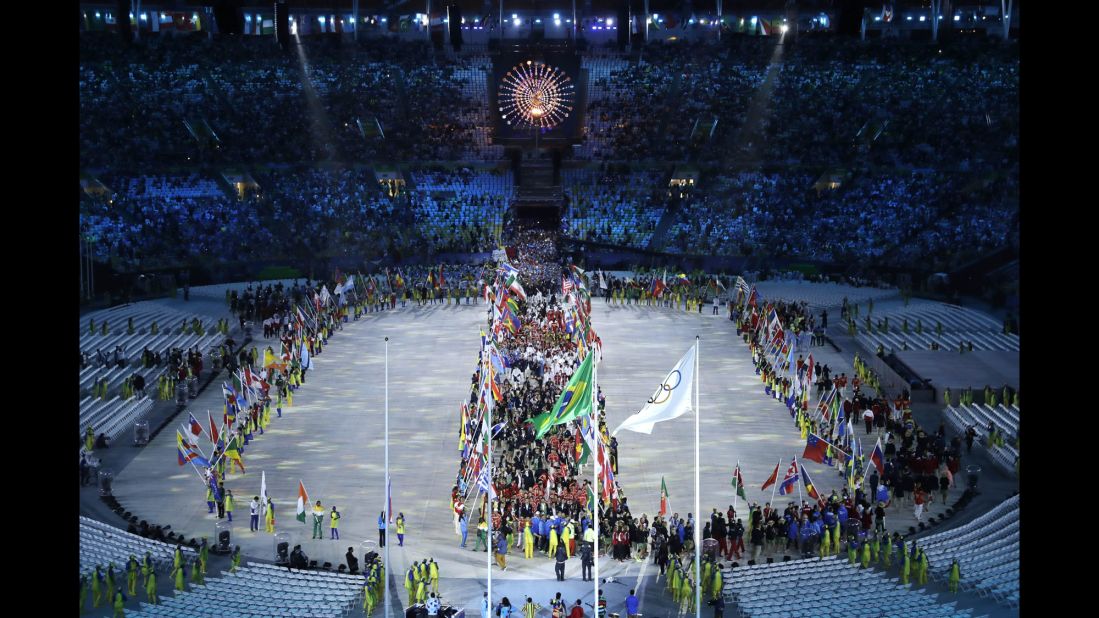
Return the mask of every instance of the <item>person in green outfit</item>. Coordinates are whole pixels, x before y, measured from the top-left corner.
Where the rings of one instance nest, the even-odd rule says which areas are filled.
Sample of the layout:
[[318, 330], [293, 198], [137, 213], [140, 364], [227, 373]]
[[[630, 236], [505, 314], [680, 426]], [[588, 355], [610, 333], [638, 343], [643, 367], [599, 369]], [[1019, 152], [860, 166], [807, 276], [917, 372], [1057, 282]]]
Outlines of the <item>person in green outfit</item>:
[[861, 547], [861, 566], [864, 570], [869, 567], [870, 559], [870, 543], [864, 540]]
[[367, 616], [371, 615], [376, 603], [375, 590], [377, 582], [374, 573], [372, 572], [368, 577], [364, 586], [364, 593], [363, 608]]
[[884, 540], [884, 545], [881, 552], [883, 565], [888, 570], [891, 566], [893, 545], [888, 536]]
[[722, 572], [723, 564], [718, 563], [713, 573], [711, 585], [711, 591], [712, 599], [716, 599], [722, 595], [723, 577]]
[[114, 574], [114, 566], [112, 562], [108, 566], [106, 573], [104, 593], [109, 599], [116, 587], [116, 582]]
[[92, 608], [93, 610], [98, 608], [102, 600], [102, 574], [98, 565], [97, 565], [91, 579], [92, 599]]
[[199, 550], [199, 562], [200, 570], [202, 575], [206, 575], [209, 555], [209, 548], [206, 537], [203, 537]]
[[831, 535], [826, 528], [824, 532], [821, 536], [821, 538], [819, 554], [822, 559], [830, 555], [830, 539]]
[[433, 558], [430, 558], [428, 565], [428, 573], [432, 592], [437, 595], [439, 594], [439, 570], [438, 563], [434, 562]]
[[178, 591], [185, 591], [185, 567], [182, 563], [172, 568], [172, 570], [169, 576], [174, 578], [175, 588]]
[[154, 569], [151, 559], [151, 553], [147, 551], [142, 561], [141, 567], [142, 579], [142, 585], [146, 585], [150, 574]]
[[131, 554], [127, 566], [127, 595], [131, 597], [136, 597], [137, 578], [139, 566], [135, 556]]
[[960, 566], [956, 558], [952, 563], [948, 580], [950, 592], [957, 593], [958, 591], [960, 579]]
[[86, 430], [85, 437], [85, 450], [89, 453], [93, 451], [95, 437], [93, 427], [89, 425]]
[[124, 606], [126, 598], [121, 587], [118, 587], [113, 594], [113, 618], [124, 618]]
[[156, 580], [156, 575], [155, 571], [151, 571], [145, 583], [145, 590], [148, 602], [155, 605], [158, 601], [156, 590], [157, 585]]
[[322, 524], [325, 516], [325, 512], [320, 500], [317, 500], [313, 508], [312, 513], [313, 533], [311, 539], [323, 539]]
[[234, 504], [233, 497], [231, 490], [227, 489], [225, 491], [224, 506], [224, 510], [227, 516], [228, 522], [233, 522], [232, 513], [234, 508]]
[[929, 562], [926, 553], [921, 549], [918, 550], [918, 562], [917, 580], [920, 586], [926, 585], [929, 566]]
[[476, 551], [480, 548], [487, 553], [487, 536], [488, 526], [483, 517], [480, 517], [477, 529], [477, 541], [473, 550]]
[[853, 565], [856, 563], [857, 551], [857, 541], [853, 538], [849, 538], [847, 546], [847, 550], [849, 563]]
[[88, 580], [87, 576], [82, 574], [80, 578], [79, 601], [80, 605], [79, 614], [85, 614], [85, 607], [87, 603], [88, 589]]
[[204, 575], [200, 561], [196, 561], [192, 564], [191, 581], [193, 584], [202, 585], [204, 584]]
[[239, 568], [241, 561], [241, 555], [240, 546], [236, 545], [234, 550], [231, 561], [231, 567], [229, 571], [231, 573], [236, 573]]
[[902, 550], [903, 557], [902, 558], [902, 563], [900, 575], [902, 585], [909, 585], [910, 568], [911, 569], [909, 553]]

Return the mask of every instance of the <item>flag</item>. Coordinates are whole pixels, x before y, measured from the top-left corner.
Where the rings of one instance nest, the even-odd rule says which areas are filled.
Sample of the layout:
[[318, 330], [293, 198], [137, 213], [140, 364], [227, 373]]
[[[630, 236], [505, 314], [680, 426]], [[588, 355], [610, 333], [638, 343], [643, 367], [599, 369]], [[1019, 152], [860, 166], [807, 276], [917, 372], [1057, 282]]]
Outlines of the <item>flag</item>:
[[668, 511], [668, 499], [669, 495], [666, 486], [665, 480], [662, 475], [661, 487], [660, 502], [660, 508], [659, 515], [663, 517]]
[[747, 302], [748, 306], [754, 307], [758, 306], [759, 295], [755, 287], [753, 286], [749, 295]]
[[233, 436], [229, 441], [224, 454], [227, 460], [236, 462], [243, 474], [245, 471], [244, 465], [240, 454], [238, 444], [239, 440], [239, 436]]
[[[881, 446], [881, 440], [879, 436], [870, 457], [870, 462], [877, 468], [879, 475], [884, 476], [884, 455]], [[872, 490], [877, 488], [871, 488]]]
[[532, 421], [536, 430], [536, 438], [541, 439], [552, 426], [575, 420], [583, 416], [592, 415], [592, 375], [593, 367], [592, 360], [594, 356], [589, 354], [574, 374], [550, 410], [534, 417]]
[[599, 287], [602, 289], [608, 289], [608, 287], [605, 280], [603, 271], [599, 271]]
[[716, 287], [720, 288], [722, 290], [726, 290], [726, 287], [716, 275], [715, 275], [713, 280], [716, 285]]
[[776, 482], [780, 464], [782, 462], [778, 462], [772, 474], [768, 478], [763, 484], [761, 488], [763, 490], [772, 485]]
[[394, 511], [392, 507], [392, 480], [390, 476], [387, 483], [387, 505], [389, 513], [389, 523], [393, 523], [393, 515]]
[[779, 487], [778, 493], [781, 495], [785, 495], [789, 494], [799, 481], [798, 466], [796, 459], [792, 459], [792, 463], [788, 469], [785, 477]]
[[658, 387], [641, 411], [629, 417], [615, 429], [612, 435], [617, 435], [623, 428], [640, 433], [651, 434], [655, 423], [676, 418], [694, 409], [692, 399], [696, 346], [692, 346], [683, 356]]
[[300, 364], [303, 369], [311, 369], [313, 366], [309, 352], [307, 342], [303, 340], [301, 344], [300, 353]]
[[439, 272], [437, 280], [437, 287], [445, 287], [446, 283], [443, 270], [443, 266], [441, 263], [439, 267]]
[[807, 471], [805, 470], [803, 465], [801, 465], [800, 470], [803, 482], [806, 488], [806, 491], [810, 497], [822, 503], [821, 497], [817, 491]]
[[403, 277], [402, 277], [400, 269], [398, 267], [398, 271], [396, 275], [395, 281], [395, 285], [398, 289], [402, 289], [405, 285]]
[[189, 413], [189, 417], [188, 421], [190, 433], [196, 438], [201, 435], [205, 433], [201, 425], [194, 416], [193, 413]]
[[296, 519], [302, 523], [306, 523], [306, 510], [310, 501], [307, 493], [301, 480], [299, 480], [299, 492], [297, 500]]
[[685, 273], [677, 273], [677, 279], [680, 284], [690, 285], [690, 282], [688, 278]]
[[524, 300], [526, 299], [526, 294], [524, 289], [519, 281], [516, 273], [510, 273], [505, 280], [504, 285], [515, 293], [515, 295]]
[[261, 474], [261, 485], [260, 496], [262, 500], [264, 505], [266, 505], [267, 496], [267, 492], [265, 474], [264, 470]]
[[813, 461], [823, 465], [828, 465], [824, 462], [827, 456], [827, 448], [829, 444], [814, 433], [810, 432], [808, 436], [806, 445], [803, 454], [803, 459]]
[[664, 289], [666, 285], [663, 280], [657, 279], [655, 275], [650, 285], [649, 294], [654, 298], [658, 298], [661, 296]]
[[737, 496], [746, 500], [746, 494], [744, 488], [744, 482], [741, 473], [740, 467], [738, 462], [734, 471], [731, 483]]
[[210, 428], [209, 435], [212, 443], [216, 444], [219, 440], [219, 432], [211, 413], [208, 409], [208, 417]]
[[182, 448], [177, 448], [178, 464], [179, 466], [183, 466], [189, 460]]
[[489, 467], [485, 467], [482, 471], [478, 479], [478, 486], [484, 493], [488, 495], [490, 501], [494, 501], [498, 498], [494, 487], [489, 477]]

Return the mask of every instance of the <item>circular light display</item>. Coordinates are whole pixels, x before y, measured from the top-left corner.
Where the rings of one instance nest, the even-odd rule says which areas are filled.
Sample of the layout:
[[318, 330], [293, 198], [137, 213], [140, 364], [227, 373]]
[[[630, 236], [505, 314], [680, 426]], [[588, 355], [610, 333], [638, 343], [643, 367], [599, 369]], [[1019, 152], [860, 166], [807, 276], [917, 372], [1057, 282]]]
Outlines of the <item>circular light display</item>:
[[563, 122], [573, 110], [574, 94], [574, 84], [570, 77], [559, 69], [536, 61], [527, 60], [508, 71], [501, 81], [499, 89], [499, 110], [505, 122], [510, 126], [551, 129]]

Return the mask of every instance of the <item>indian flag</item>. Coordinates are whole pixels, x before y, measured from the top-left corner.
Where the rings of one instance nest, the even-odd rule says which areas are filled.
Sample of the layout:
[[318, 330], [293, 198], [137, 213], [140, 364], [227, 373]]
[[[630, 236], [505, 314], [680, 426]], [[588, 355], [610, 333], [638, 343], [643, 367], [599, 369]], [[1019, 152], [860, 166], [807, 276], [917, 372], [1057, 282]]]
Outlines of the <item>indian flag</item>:
[[306, 521], [306, 509], [309, 502], [309, 498], [303, 484], [299, 479], [299, 493], [297, 501], [296, 518], [304, 524]]

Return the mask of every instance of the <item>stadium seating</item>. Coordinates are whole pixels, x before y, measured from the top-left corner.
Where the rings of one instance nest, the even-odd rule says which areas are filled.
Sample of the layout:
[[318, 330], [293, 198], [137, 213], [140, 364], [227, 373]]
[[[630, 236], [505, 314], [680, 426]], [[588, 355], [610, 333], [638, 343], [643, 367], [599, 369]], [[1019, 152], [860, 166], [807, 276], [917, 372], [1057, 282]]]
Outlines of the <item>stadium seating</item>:
[[141, 604], [141, 611], [129, 615], [135, 616], [158, 616], [184, 618], [202, 615], [249, 618], [256, 617], [295, 617], [326, 618], [346, 615], [361, 598], [363, 581], [362, 577], [328, 572], [305, 571], [249, 562], [235, 573], [223, 573], [221, 577], [209, 579], [205, 585], [195, 585], [188, 591], [163, 600], [160, 605]]
[[980, 595], [994, 598], [998, 603], [1017, 608], [1019, 599], [1019, 495], [1016, 494], [988, 512], [962, 526], [922, 539], [918, 543], [927, 554], [930, 566], [929, 576], [940, 582], [948, 579], [953, 559], [959, 561], [962, 589], [975, 591]]
[[[947, 407], [944, 411], [944, 417], [953, 430], [963, 435], [969, 426], [973, 426], [978, 438], [985, 446], [993, 462], [1004, 471], [1010, 474], [1015, 474], [1015, 462], [1019, 455], [1019, 451], [1013, 444], [1019, 425], [1019, 409], [1012, 406], [997, 405], [995, 409], [985, 404], [974, 403], [973, 405], [961, 404]], [[1004, 437], [1004, 445], [988, 445], [988, 426], [992, 421]]]
[[728, 600], [732, 601], [743, 617], [794, 618], [807, 615], [843, 616], [848, 615], [876, 616], [880, 615], [897, 616], [954, 618], [972, 615], [972, 610], [957, 611], [955, 602], [939, 603], [938, 595], [900, 585], [897, 578], [888, 579], [880, 570], [862, 570], [843, 559], [834, 557], [723, 569], [723, 591]]
[[[1020, 349], [1019, 336], [1013, 333], [1004, 335], [1001, 325], [986, 315], [971, 309], [939, 302], [915, 301], [908, 306], [874, 314], [872, 318], [874, 325], [873, 332], [866, 332], [864, 324], [859, 323], [859, 339], [871, 350], [880, 345], [886, 350], [902, 350], [907, 341], [909, 349], [930, 349], [932, 342], [938, 343], [941, 350], [957, 352], [958, 346], [972, 342], [974, 350], [1009, 351], [1017, 353]], [[878, 319], [888, 318], [888, 328], [883, 333], [877, 323]], [[922, 324], [922, 333], [916, 333], [917, 320]], [[942, 324], [942, 335], [936, 334], [938, 324]], [[908, 325], [908, 332], [902, 331], [905, 319]]]
[[[80, 572], [86, 574], [92, 572], [97, 564], [104, 568], [109, 564], [114, 563], [116, 572], [128, 562], [130, 555], [134, 555], [140, 563], [148, 551], [153, 562], [158, 571], [167, 571], [173, 565], [175, 546], [142, 537], [80, 515], [79, 519], [80, 549]], [[185, 560], [190, 561], [197, 558], [197, 551], [185, 545], [181, 547]]]
[[578, 239], [643, 248], [647, 247], [657, 225], [664, 213], [664, 205], [653, 199], [658, 190], [657, 183], [662, 176], [660, 172], [642, 171], [619, 174], [602, 173], [592, 170], [580, 169], [576, 170], [565, 170], [562, 175], [564, 192], [570, 197], [569, 214], [565, 217], [569, 235]]

